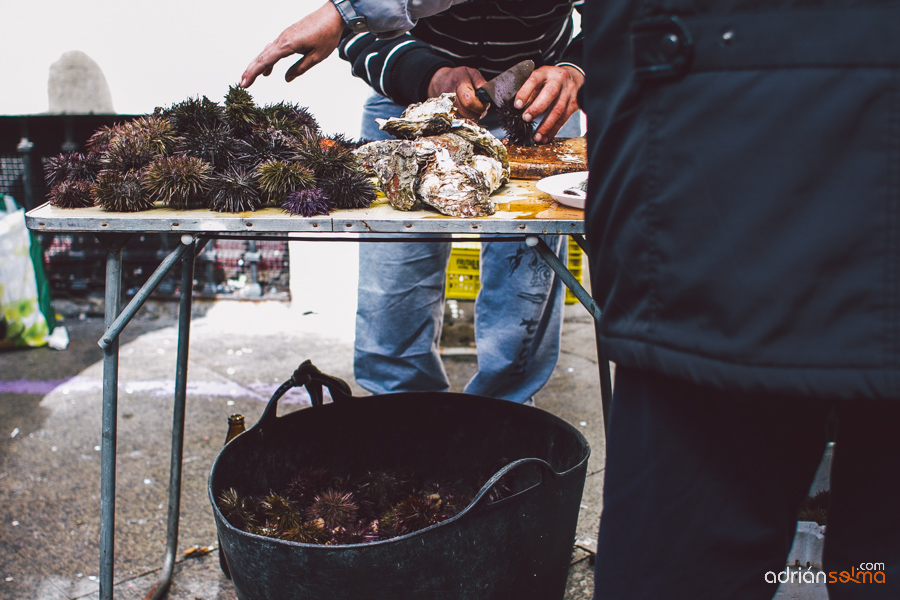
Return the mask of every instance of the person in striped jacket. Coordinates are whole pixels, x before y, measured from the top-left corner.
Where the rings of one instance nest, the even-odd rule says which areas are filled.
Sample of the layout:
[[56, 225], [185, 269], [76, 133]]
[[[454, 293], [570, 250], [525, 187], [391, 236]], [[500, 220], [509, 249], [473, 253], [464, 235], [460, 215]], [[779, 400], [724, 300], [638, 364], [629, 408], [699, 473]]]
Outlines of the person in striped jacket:
[[[534, 59], [537, 69], [518, 96], [521, 109], [528, 102], [525, 120], [546, 114], [535, 135], [536, 142], [550, 141], [578, 108], [575, 96], [583, 79], [581, 34], [576, 35], [573, 13], [582, 3], [569, 0], [538, 2], [524, 0], [480, 0], [456, 4], [445, 12], [422, 19], [407, 33], [387, 40], [370, 32], [348, 32], [340, 43], [340, 56], [351, 63], [353, 74], [367, 82], [376, 93], [403, 107], [446, 92], [456, 92], [460, 116], [476, 120], [491, 130], [497, 121], [490, 110], [476, 98], [474, 90], [486, 81], [525, 59]], [[533, 93], [537, 96], [528, 103]]]
[[[386, 40], [370, 32], [348, 32], [339, 45], [340, 56], [351, 63], [353, 74], [369, 83], [374, 91], [364, 105], [361, 139], [387, 139], [374, 120], [400, 115], [407, 105], [448, 92], [456, 92], [458, 115], [478, 121], [498, 137], [505, 136], [494, 107], [485, 105], [475, 96], [475, 88], [524, 59], [533, 59], [537, 68], [518, 95], [527, 120], [543, 118], [535, 134], [536, 142], [581, 135], [575, 95], [582, 81], [580, 38], [576, 36], [572, 0], [541, 2], [522, 0], [480, 0], [456, 4], [443, 13], [420, 19], [410, 32]], [[372, 393], [407, 391], [447, 391], [450, 386], [438, 350], [444, 312], [444, 293], [451, 243], [414, 241], [388, 244], [369, 244], [361, 247], [354, 366], [356, 381]], [[484, 242], [481, 249], [479, 294], [475, 306], [475, 333], [479, 368], [464, 391], [529, 404], [551, 375], [558, 359], [565, 291], [560, 281], [537, 255], [522, 242]], [[565, 260], [566, 248], [562, 236], [546, 236], [545, 241]]]
[[[459, 115], [476, 120], [500, 138], [504, 135], [494, 108], [480, 103], [474, 90], [494, 76], [525, 59], [535, 61], [535, 71], [516, 96], [516, 107], [524, 109], [525, 119], [538, 121], [535, 142], [582, 135], [576, 94], [583, 81], [581, 37], [576, 31], [575, 14], [582, 2], [571, 0], [502, 0], [442, 1], [450, 8], [439, 14], [415, 15], [416, 3], [404, 8], [394, 0], [338, 0], [285, 30], [247, 69], [241, 84], [248, 87], [259, 74], [269, 74], [277, 60], [295, 54], [305, 55], [285, 74], [288, 82], [328, 56], [339, 43], [340, 56], [351, 63], [353, 74], [365, 80], [374, 91], [363, 107], [361, 140], [387, 139], [374, 120], [400, 115], [409, 104], [448, 92], [456, 92]], [[450, 242], [412, 242], [361, 245], [354, 367], [356, 382], [372, 393], [449, 390], [450, 385], [438, 350], [444, 312], [446, 272], [451, 250]], [[485, 242], [481, 249], [481, 287], [475, 306], [475, 332], [479, 367], [464, 392], [529, 403], [550, 377], [558, 359], [565, 293], [561, 282], [533, 250], [521, 242]], [[567, 250], [562, 236], [545, 236], [545, 240], [564, 262]], [[433, 13], [441, 1], [421, 5]], [[343, 19], [335, 21], [335, 7]]]

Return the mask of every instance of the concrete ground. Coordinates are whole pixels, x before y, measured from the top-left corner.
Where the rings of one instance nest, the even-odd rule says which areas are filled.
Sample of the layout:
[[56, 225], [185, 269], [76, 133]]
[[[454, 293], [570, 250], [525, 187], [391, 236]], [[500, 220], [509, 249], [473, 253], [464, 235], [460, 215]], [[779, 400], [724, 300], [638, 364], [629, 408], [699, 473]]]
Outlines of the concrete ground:
[[[64, 352], [42, 348], [0, 353], [0, 599], [54, 600], [92, 598], [98, 595], [102, 351], [97, 345], [103, 330], [102, 301], [56, 302], [72, 341]], [[255, 423], [272, 392], [308, 357], [324, 372], [348, 381], [358, 395], [364, 393], [352, 376], [354, 277], [347, 276], [338, 287], [310, 284], [324, 279], [301, 277], [292, 273], [292, 302], [229, 301], [195, 304], [191, 335], [179, 549], [174, 582], [168, 596], [174, 600], [231, 600], [237, 597], [232, 584], [220, 571], [216, 553], [188, 555], [193, 547], [215, 548], [216, 532], [206, 488], [212, 461], [222, 446], [229, 414], [242, 413], [249, 424]], [[176, 304], [149, 303], [125, 330], [120, 350], [115, 571], [115, 598], [144, 599], [158, 578], [165, 549], [169, 453], [176, 342]], [[537, 406], [567, 420], [583, 432], [592, 448], [565, 600], [591, 599], [593, 589], [591, 560], [601, 505], [604, 444], [593, 322], [585, 309], [578, 304], [567, 306], [560, 359], [549, 383], [536, 399]], [[460, 390], [476, 368], [471, 339], [472, 303], [460, 302], [449, 306], [442, 344], [453, 390]], [[286, 410], [305, 407], [303, 394], [291, 394]]]

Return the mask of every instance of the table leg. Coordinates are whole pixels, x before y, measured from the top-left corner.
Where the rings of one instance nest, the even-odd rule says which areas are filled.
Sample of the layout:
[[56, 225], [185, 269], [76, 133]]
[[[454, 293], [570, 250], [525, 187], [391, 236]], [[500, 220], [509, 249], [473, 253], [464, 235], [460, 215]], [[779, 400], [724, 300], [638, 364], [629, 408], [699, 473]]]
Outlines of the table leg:
[[[585, 307], [594, 319], [595, 333], [599, 341], [599, 333], [597, 329], [600, 316], [600, 311], [599, 307], [587, 291], [543, 240], [537, 236], [526, 236], [526, 244], [535, 249], [542, 258]], [[612, 385], [609, 361], [598, 345], [597, 350], [600, 380], [601, 405], [604, 421], [604, 429], [608, 429], [608, 422], [609, 412], [612, 400]], [[576, 241], [583, 250], [584, 241], [581, 236], [576, 236]]]
[[132, 299], [111, 324], [107, 323], [105, 332], [98, 344], [102, 348], [106, 348], [124, 329], [133, 317], [163, 280], [178, 260], [184, 256], [188, 248], [193, 249], [193, 238], [186, 236], [189, 240], [186, 245], [184, 239], [177, 248], [169, 253]]
[[113, 596], [116, 469], [118, 364], [119, 334], [178, 260], [182, 260], [182, 295], [179, 313], [179, 330], [170, 473], [167, 552], [159, 583], [155, 587], [155, 599], [163, 596], [171, 581], [177, 545], [180, 500], [186, 389], [187, 359], [196, 241], [191, 235], [182, 236], [181, 245], [169, 254], [124, 310], [120, 311], [122, 268], [122, 250], [129, 236], [105, 235], [99, 237], [107, 248], [107, 267], [105, 301], [105, 334], [98, 343], [104, 351], [101, 475], [100, 578], [100, 600], [111, 600]]
[[179, 528], [181, 486], [182, 480], [183, 451], [189, 342], [195, 255], [194, 243], [190, 243], [189, 250], [182, 254], [182, 279], [179, 315], [177, 354], [170, 466], [169, 497], [166, 551], [163, 565], [158, 582], [153, 590], [153, 600], [163, 597], [171, 584], [176, 557]]
[[[112, 600], [113, 594], [116, 458], [117, 410], [118, 358], [119, 342], [117, 337], [104, 348], [101, 459], [101, 506], [99, 594], [100, 600]], [[105, 290], [105, 324], [107, 328], [111, 326], [119, 311], [121, 292], [122, 270], [122, 251], [124, 242], [116, 238], [103, 240], [107, 249], [106, 283]]]
[[533, 248], [556, 274], [560, 277], [564, 284], [582, 304], [596, 321], [600, 316], [599, 308], [591, 296], [574, 275], [569, 271], [567, 267], [540, 237], [534, 235], [530, 235], [525, 238], [526, 245]]

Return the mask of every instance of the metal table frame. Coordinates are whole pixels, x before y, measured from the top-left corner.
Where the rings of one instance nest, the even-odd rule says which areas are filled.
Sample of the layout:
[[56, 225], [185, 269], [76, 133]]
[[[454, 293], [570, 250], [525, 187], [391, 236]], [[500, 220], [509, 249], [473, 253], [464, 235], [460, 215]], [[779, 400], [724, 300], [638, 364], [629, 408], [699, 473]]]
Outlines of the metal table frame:
[[[455, 234], [474, 234], [484, 241], [522, 241], [534, 248], [596, 320], [600, 309], [579, 281], [538, 235], [569, 235], [584, 249], [583, 212], [562, 207], [534, 192], [533, 182], [515, 181], [500, 189], [500, 211], [493, 216], [474, 219], [444, 217], [428, 211], [400, 212], [381, 201], [368, 209], [337, 211], [332, 215], [309, 218], [287, 216], [273, 207], [252, 213], [222, 215], [205, 211], [175, 211], [162, 208], [140, 213], [107, 213], [97, 208], [64, 210], [45, 204], [25, 214], [28, 227], [38, 231], [95, 233], [107, 250], [105, 293], [105, 332], [98, 344], [104, 349], [102, 413], [100, 558], [99, 580], [100, 600], [113, 599], [119, 335], [176, 263], [182, 263], [182, 294], [179, 308], [166, 547], [162, 569], [152, 597], [156, 600], [164, 596], [171, 583], [176, 560], [180, 507], [188, 356], [195, 257], [212, 238], [260, 239], [371, 242], [410, 241], [452, 241]], [[179, 246], [167, 256], [123, 310], [120, 306], [122, 287], [122, 251], [132, 233], [182, 232]], [[606, 423], [611, 396], [611, 380], [608, 362], [598, 350], [603, 416]]]

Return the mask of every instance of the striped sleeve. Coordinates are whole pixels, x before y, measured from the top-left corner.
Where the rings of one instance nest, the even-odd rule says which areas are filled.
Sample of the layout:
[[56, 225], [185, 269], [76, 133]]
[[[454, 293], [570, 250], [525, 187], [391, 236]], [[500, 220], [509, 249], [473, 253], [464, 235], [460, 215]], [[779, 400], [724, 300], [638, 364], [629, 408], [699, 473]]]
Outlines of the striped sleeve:
[[[580, 29], [578, 33], [570, 42], [563, 53], [561, 59], [556, 64], [556, 66], [571, 66], [579, 70], [584, 76], [584, 69], [583, 65], [584, 61], [583, 50], [583, 33]], [[580, 15], [582, 11], [583, 1], [573, 3], [575, 9]]]
[[344, 19], [349, 24], [348, 15], [352, 13], [365, 19], [365, 28], [369, 31], [376, 33], [383, 38], [392, 38], [408, 31], [414, 27], [418, 19], [442, 12], [453, 5], [466, 0], [331, 0]]
[[406, 105], [426, 100], [428, 86], [435, 72], [445, 66], [451, 67], [455, 66], [453, 62], [435, 52], [430, 45], [417, 40], [408, 34], [390, 39], [381, 39], [370, 33], [346, 34], [339, 47], [339, 55], [350, 63], [353, 75], [361, 78], [379, 93], [388, 97], [397, 104]]

